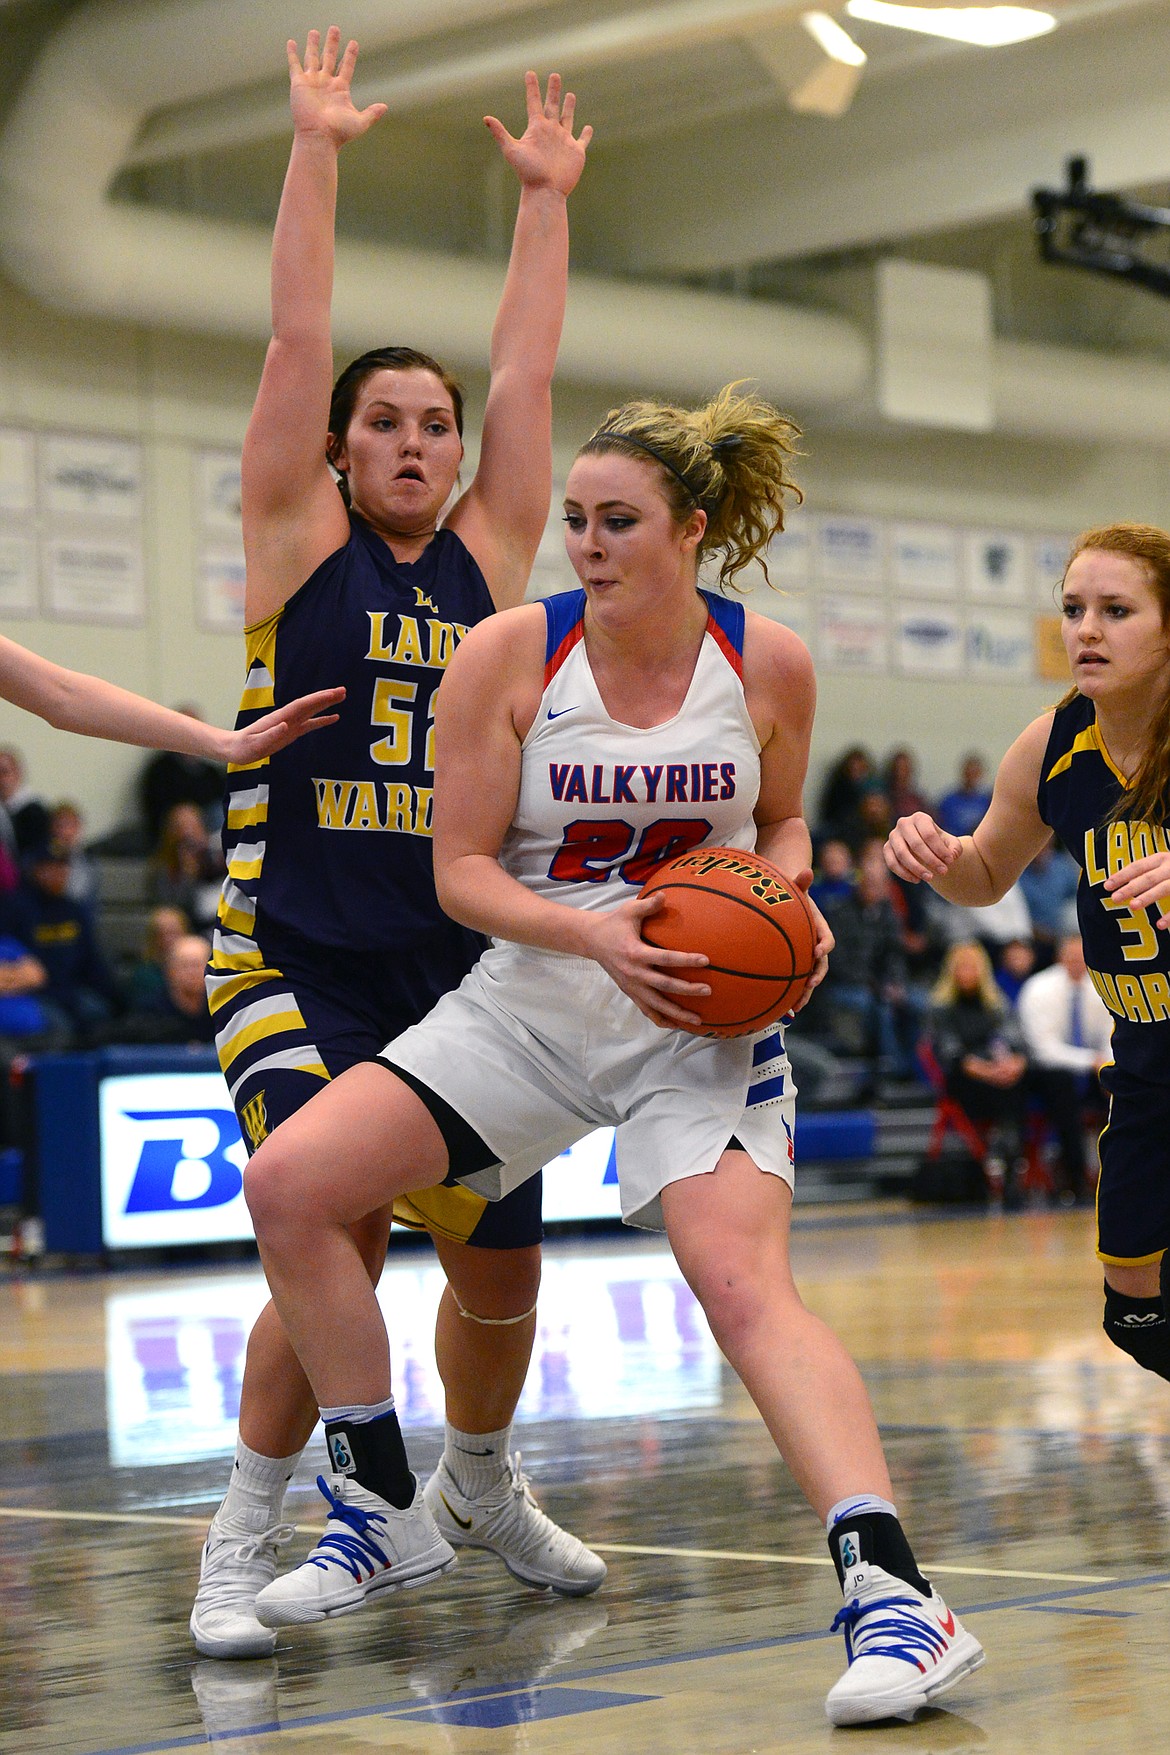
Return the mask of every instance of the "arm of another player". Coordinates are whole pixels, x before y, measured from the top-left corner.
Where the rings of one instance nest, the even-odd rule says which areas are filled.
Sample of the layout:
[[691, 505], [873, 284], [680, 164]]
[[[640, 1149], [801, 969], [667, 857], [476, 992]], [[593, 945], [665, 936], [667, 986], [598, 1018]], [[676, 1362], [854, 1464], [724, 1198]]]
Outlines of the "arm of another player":
[[459, 646], [436, 697], [434, 866], [437, 895], [446, 913], [471, 928], [510, 941], [596, 960], [647, 1016], [666, 1027], [699, 1020], [669, 996], [690, 994], [691, 986], [668, 971], [703, 968], [708, 960], [701, 955], [661, 950], [642, 942], [639, 922], [662, 905], [662, 898], [634, 899], [606, 912], [584, 910], [538, 896], [504, 870], [498, 857], [518, 806], [523, 742], [541, 702], [546, 618], [538, 605], [507, 611], [474, 627]]
[[990, 807], [972, 835], [959, 838], [948, 834], [924, 811], [899, 819], [886, 842], [885, 855], [889, 870], [909, 882], [927, 881], [944, 899], [963, 906], [985, 906], [1000, 899], [1047, 842], [1051, 831], [1040, 817], [1037, 800], [1043, 760], [1054, 716], [1051, 711], [1034, 720], [1012, 744], [999, 766]]
[[327, 464], [325, 452], [333, 371], [331, 317], [338, 154], [346, 143], [363, 135], [386, 111], [381, 103], [357, 111], [350, 95], [358, 48], [351, 40], [339, 61], [340, 32], [330, 26], [322, 48], [318, 31], [308, 33], [303, 66], [293, 40], [287, 46], [294, 139], [274, 232], [271, 275], [272, 335], [242, 453], [242, 504], [247, 561], [246, 620], [250, 625], [273, 614], [348, 534], [348, 516]]
[[243, 730], [223, 730], [155, 703], [96, 677], [66, 669], [0, 636], [0, 697], [42, 718], [57, 729], [144, 747], [200, 756], [216, 762], [246, 765], [271, 754], [305, 733], [336, 722], [337, 715], [327, 710], [344, 699], [345, 689], [322, 690], [279, 707]]
[[[798, 636], [777, 623], [753, 615], [748, 618], [745, 642], [745, 695], [762, 746], [760, 760], [760, 789], [756, 807], [757, 850], [807, 892], [813, 876], [811, 839], [803, 811], [803, 796], [816, 703], [816, 680], [811, 657]], [[798, 1011], [825, 976], [835, 939], [822, 913], [809, 898], [817, 930], [813, 976]]]
[[508, 270], [491, 340], [491, 375], [476, 476], [447, 519], [478, 561], [497, 609], [521, 603], [547, 521], [552, 487], [551, 428], [551, 386], [563, 323], [568, 278], [568, 198], [580, 177], [592, 129], [573, 137], [575, 97], [567, 93], [562, 104], [560, 75], [551, 74], [543, 101], [535, 73], [526, 74], [527, 126], [523, 137], [515, 140], [495, 117], [484, 118], [505, 159], [521, 180], [521, 193]]

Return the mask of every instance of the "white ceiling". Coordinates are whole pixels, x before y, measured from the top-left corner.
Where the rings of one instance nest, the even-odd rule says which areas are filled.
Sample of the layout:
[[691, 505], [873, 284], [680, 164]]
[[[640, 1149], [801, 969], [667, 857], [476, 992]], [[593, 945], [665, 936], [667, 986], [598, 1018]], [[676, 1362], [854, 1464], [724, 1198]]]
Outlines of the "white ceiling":
[[[1038, 265], [1030, 229], [1029, 190], [1061, 181], [1066, 156], [1088, 155], [1095, 185], [1164, 194], [1170, 183], [1170, 4], [1163, 0], [1115, 0], [1056, 6], [1061, 25], [1052, 35], [1002, 51], [963, 48], [845, 20], [871, 59], [851, 110], [839, 120], [795, 114], [750, 39], [767, 30], [771, 45], [805, 42], [791, 0], [470, 0], [348, 0], [337, 19], [368, 45], [360, 70], [359, 101], [387, 100], [392, 114], [344, 158], [339, 229], [368, 244], [497, 261], [505, 248], [513, 196], [479, 118], [489, 110], [520, 127], [519, 78], [526, 66], [559, 66], [598, 133], [573, 211], [575, 268], [587, 275], [749, 293], [865, 321], [859, 273], [881, 253], [983, 270], [993, 281], [996, 332], [1006, 338], [1135, 350], [1170, 359], [1170, 305], [1136, 289]], [[81, 183], [96, 161], [118, 207], [270, 227], [289, 140], [282, 39], [305, 29], [304, 7], [272, 0], [3, 0], [10, 64], [22, 67], [25, 96], [51, 84], [67, 128], [69, 83], [91, 77], [79, 47], [86, 28], [134, 46], [104, 72], [91, 117], [78, 105], [75, 170]], [[10, 166], [25, 149], [13, 129], [0, 137], [0, 210]], [[14, 184], [9, 183], [4, 267], [21, 278], [21, 252], [12, 242]], [[45, 219], [48, 229], [70, 223], [65, 202]], [[15, 99], [11, 90], [0, 102], [0, 128]], [[53, 177], [70, 170], [63, 147]]]

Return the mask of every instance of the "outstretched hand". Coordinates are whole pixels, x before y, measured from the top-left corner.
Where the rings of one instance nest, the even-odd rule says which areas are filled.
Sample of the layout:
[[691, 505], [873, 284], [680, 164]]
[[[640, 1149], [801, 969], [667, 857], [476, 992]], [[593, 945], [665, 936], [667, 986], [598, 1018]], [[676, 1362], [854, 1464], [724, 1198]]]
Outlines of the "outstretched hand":
[[319, 31], [313, 30], [308, 33], [303, 65], [294, 39], [288, 41], [287, 48], [290, 77], [290, 102], [295, 130], [298, 135], [320, 135], [330, 140], [338, 148], [363, 134], [386, 113], [387, 105], [375, 102], [360, 112], [353, 103], [351, 89], [358, 53], [357, 42], [349, 41], [339, 62], [340, 32], [338, 26], [330, 26], [322, 49]]
[[245, 766], [269, 756], [290, 744], [306, 733], [318, 730], [336, 723], [339, 714], [326, 711], [344, 700], [346, 691], [342, 686], [308, 694], [274, 710], [246, 727], [226, 734], [225, 758], [228, 763]]
[[520, 139], [513, 138], [500, 120], [491, 116], [483, 118], [506, 161], [515, 171], [523, 186], [531, 188], [548, 187], [568, 197], [579, 179], [593, 131], [587, 124], [574, 139], [573, 127], [576, 99], [571, 91], [562, 98], [562, 82], [559, 74], [550, 74], [545, 95], [542, 100], [538, 76], [532, 71], [525, 74], [528, 125]]
[[933, 881], [945, 875], [962, 853], [962, 841], [943, 830], [924, 810], [898, 819], [885, 844], [884, 853], [887, 868], [897, 877], [907, 882]]

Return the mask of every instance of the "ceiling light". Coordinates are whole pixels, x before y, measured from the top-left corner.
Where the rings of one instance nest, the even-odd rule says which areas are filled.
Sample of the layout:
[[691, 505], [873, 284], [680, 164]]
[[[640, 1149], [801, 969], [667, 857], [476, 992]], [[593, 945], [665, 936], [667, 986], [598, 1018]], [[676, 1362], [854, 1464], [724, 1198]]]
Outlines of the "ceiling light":
[[895, 4], [888, 0], [847, 0], [845, 11], [852, 17], [874, 23], [892, 26], [983, 47], [1006, 46], [1046, 34], [1055, 28], [1056, 20], [1052, 15], [1032, 8], [1007, 5], [952, 7], [930, 7]]
[[833, 60], [846, 65], [857, 67], [863, 66], [867, 59], [865, 52], [833, 18], [824, 12], [814, 10], [803, 13], [800, 20], [803, 26], [827, 55]]

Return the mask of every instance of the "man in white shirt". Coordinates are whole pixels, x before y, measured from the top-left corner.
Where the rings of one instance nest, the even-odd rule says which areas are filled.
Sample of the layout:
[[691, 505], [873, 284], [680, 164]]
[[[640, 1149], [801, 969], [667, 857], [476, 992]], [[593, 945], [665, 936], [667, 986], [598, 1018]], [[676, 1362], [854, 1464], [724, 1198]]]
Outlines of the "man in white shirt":
[[1030, 1051], [1032, 1087], [1045, 1105], [1057, 1134], [1064, 1177], [1061, 1195], [1079, 1202], [1089, 1199], [1084, 1131], [1085, 1105], [1101, 1106], [1096, 1072], [1111, 1059], [1112, 1018], [1088, 977], [1080, 935], [1068, 933], [1059, 940], [1056, 963], [1030, 977], [1022, 986], [1017, 1001], [1019, 1019]]

